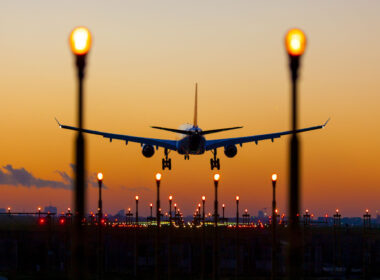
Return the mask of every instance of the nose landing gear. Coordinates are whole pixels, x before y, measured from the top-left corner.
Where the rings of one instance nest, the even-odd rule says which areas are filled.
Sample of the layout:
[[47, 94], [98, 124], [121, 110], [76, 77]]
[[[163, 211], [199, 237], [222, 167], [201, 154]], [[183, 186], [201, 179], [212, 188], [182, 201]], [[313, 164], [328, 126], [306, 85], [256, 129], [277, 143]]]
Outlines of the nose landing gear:
[[167, 167], [170, 171], [171, 169], [171, 160], [172, 159], [168, 158], [168, 154], [169, 154], [168, 150], [165, 148], [164, 154], [165, 152], [165, 158], [162, 159], [162, 168], [164, 171]]
[[210, 159], [211, 170], [214, 170], [212, 169], [217, 168], [217, 170], [220, 170], [220, 160], [221, 159], [217, 158], [217, 151], [215, 148], [213, 152], [212, 152], [214, 157]]
[[184, 155], [184, 159], [187, 160], [189, 160], [189, 155]]

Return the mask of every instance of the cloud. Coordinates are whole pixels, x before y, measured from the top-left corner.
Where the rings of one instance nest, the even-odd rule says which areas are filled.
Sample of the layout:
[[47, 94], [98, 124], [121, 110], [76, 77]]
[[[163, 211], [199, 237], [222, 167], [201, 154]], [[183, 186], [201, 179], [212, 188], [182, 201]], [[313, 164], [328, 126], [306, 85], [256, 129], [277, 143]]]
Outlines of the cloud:
[[[62, 181], [51, 180], [47, 180], [40, 178], [35, 177], [32, 173], [28, 171], [24, 168], [14, 168], [9, 164], [0, 169], [0, 185], [21, 186], [28, 187], [45, 188], [62, 189], [66, 189], [70, 190], [73, 189], [74, 179], [67, 172], [58, 170], [56, 171], [61, 177]], [[89, 186], [98, 187], [98, 184], [95, 173], [89, 175], [87, 182]], [[75, 171], [75, 164], [70, 164], [73, 174]], [[105, 189], [109, 188], [103, 184], [102, 187]]]
[[58, 172], [64, 181], [47, 180], [35, 177], [28, 171], [24, 168], [15, 169], [12, 165], [8, 164], [2, 168], [7, 172], [5, 172], [0, 168], [0, 184], [3, 185], [22, 186], [26, 187], [30, 187], [34, 186], [38, 188], [46, 188], [46, 187], [58, 189], [72, 189], [72, 179], [64, 172]]

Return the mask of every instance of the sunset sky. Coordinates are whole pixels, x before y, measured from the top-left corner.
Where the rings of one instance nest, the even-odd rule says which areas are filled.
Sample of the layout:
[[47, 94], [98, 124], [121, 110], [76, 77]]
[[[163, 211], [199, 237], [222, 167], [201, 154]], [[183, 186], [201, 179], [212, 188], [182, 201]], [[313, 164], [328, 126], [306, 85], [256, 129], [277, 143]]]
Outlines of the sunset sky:
[[[0, 92], [1, 96], [0, 183], [0, 208], [11, 207], [16, 210], [35, 210], [38, 206], [55, 205], [60, 211], [72, 205], [71, 183], [75, 133], [58, 127], [53, 117], [68, 125], [76, 125], [76, 80], [73, 56], [69, 48], [68, 37], [73, 28], [80, 25], [88, 26], [93, 35], [93, 45], [88, 58], [85, 86], [85, 128], [144, 137], [175, 139], [176, 134], [150, 129], [151, 125], [175, 128], [193, 121], [194, 85], [198, 81], [198, 124], [203, 130], [242, 125], [244, 129], [212, 135], [207, 139], [244, 136], [282, 131], [290, 129], [290, 91], [288, 61], [283, 42], [288, 28], [296, 27], [303, 29], [308, 39], [306, 52], [302, 59], [299, 89], [300, 99], [300, 127], [323, 124], [330, 116], [331, 120], [326, 129], [302, 134], [302, 209], [307, 208], [316, 215], [331, 214], [339, 207], [343, 216], [361, 216], [367, 207], [373, 214], [380, 209], [379, 159], [380, 155], [380, 35], [379, 1], [223, 1], [165, 1], [40, 1], [6, 1], [0, 1]], [[235, 194], [241, 197], [241, 207], [256, 215], [258, 210], [271, 207], [271, 173], [279, 173], [278, 206], [281, 212], [286, 210], [288, 179], [287, 172], [289, 136], [276, 140], [242, 145], [234, 159], [227, 158], [220, 148], [219, 154], [221, 161], [220, 204], [225, 202], [227, 215], [233, 215]], [[87, 135], [87, 170], [92, 182], [96, 172], [103, 171], [105, 186], [103, 204], [106, 212], [111, 213], [134, 206], [134, 195], [140, 195], [141, 214], [148, 214], [149, 202], [155, 202], [155, 173], [161, 170], [162, 149], [157, 150], [153, 158], [143, 158], [139, 144], [110, 141], [98, 136]], [[172, 170], [163, 172], [161, 189], [162, 207], [167, 208], [167, 198], [170, 193], [186, 215], [191, 215], [202, 195], [206, 195], [209, 212], [212, 208], [213, 186], [209, 152], [201, 156], [190, 156], [190, 161], [185, 161], [182, 156], [172, 151]], [[92, 183], [88, 189], [88, 210], [96, 210], [97, 190]], [[20, 184], [12, 180], [11, 176], [21, 177]]]

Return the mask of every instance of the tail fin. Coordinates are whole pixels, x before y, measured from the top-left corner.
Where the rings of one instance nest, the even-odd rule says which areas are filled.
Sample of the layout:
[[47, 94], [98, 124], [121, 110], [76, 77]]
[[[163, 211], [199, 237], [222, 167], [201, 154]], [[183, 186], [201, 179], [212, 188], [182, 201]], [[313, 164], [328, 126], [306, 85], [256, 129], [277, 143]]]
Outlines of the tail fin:
[[194, 115], [194, 119], [193, 126], [196, 127], [198, 126], [197, 121], [197, 103], [198, 105], [197, 99], [198, 101], [197, 95], [198, 97], [197, 90], [197, 82], [195, 85], [195, 100]]

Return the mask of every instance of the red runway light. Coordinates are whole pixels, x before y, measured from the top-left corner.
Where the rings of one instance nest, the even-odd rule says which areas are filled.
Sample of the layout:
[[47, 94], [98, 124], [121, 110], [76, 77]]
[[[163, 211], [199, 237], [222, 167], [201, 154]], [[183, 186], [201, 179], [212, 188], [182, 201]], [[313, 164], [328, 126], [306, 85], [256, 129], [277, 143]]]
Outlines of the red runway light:
[[38, 222], [40, 226], [41, 225], [44, 225], [46, 223], [46, 219], [44, 218], [39, 218]]

